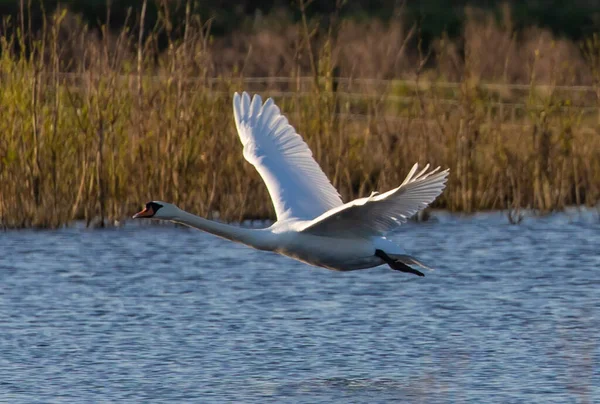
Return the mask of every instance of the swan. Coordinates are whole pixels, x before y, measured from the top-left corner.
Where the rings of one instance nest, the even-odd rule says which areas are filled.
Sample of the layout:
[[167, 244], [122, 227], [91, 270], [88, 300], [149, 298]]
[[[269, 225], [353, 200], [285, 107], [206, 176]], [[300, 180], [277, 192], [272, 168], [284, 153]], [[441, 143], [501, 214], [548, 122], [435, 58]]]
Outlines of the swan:
[[312, 265], [340, 271], [350, 271], [387, 264], [392, 269], [421, 276], [425, 275], [411, 266], [431, 269], [385, 236], [407, 221], [413, 215], [430, 204], [444, 190], [449, 170], [439, 171], [440, 167], [428, 171], [429, 163], [418, 172], [418, 163], [414, 165], [400, 186], [384, 193], [377, 193], [345, 203], [312, 156], [311, 150], [269, 97], [263, 105], [260, 95], [249, 96], [245, 91], [241, 95], [236, 92], [233, 97], [234, 120], [243, 148], [243, 157], [255, 167], [266, 184], [276, 212], [277, 221], [265, 229], [251, 229], [208, 220], [185, 211], [172, 204], [160, 201], [149, 201], [143, 210], [132, 217], [166, 220], [190, 226], [229, 240], [242, 243], [260, 250], [272, 251]]

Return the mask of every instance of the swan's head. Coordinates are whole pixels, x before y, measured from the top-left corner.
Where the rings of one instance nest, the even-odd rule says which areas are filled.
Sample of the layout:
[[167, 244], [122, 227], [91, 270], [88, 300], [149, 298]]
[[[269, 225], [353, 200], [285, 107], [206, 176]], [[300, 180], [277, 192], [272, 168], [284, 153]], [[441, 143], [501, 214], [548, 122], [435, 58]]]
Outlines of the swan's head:
[[175, 205], [160, 201], [151, 201], [146, 204], [144, 209], [133, 216], [134, 219], [139, 218], [157, 219], [164, 220], [172, 220], [176, 218], [178, 213], [180, 210]]

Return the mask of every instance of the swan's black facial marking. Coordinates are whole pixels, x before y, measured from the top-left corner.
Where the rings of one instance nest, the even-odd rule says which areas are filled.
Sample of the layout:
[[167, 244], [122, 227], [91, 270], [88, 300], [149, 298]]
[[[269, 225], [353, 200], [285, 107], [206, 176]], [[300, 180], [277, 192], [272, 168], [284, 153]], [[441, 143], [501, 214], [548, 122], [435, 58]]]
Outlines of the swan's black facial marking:
[[133, 219], [140, 218], [151, 218], [155, 216], [157, 211], [163, 207], [164, 206], [160, 204], [155, 202], [148, 202], [145, 206], [145, 208], [140, 212], [136, 213], [133, 217]]
[[148, 202], [145, 207], [147, 209], [152, 211], [153, 213], [152, 217], [153, 216], [156, 215], [159, 209], [163, 207], [164, 206], [155, 202]]

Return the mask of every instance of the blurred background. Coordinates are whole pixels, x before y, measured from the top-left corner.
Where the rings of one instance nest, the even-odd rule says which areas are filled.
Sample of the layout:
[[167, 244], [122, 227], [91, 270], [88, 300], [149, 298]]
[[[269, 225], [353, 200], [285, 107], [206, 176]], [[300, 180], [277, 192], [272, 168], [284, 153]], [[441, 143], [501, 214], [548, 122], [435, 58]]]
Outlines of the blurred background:
[[272, 96], [311, 148], [316, 158], [345, 200], [396, 186], [415, 161], [451, 167], [450, 186], [434, 206], [467, 213], [488, 208], [509, 211], [509, 219], [517, 221], [522, 207], [546, 213], [570, 205], [597, 205], [600, 195], [600, 147], [598, 98], [600, 94], [600, 3], [593, 1], [548, 2], [452, 1], [225, 1], [217, 3], [200, 1], [1, 1], [0, 47], [1, 59], [0, 225], [4, 227], [56, 227], [75, 219], [98, 227], [116, 223], [136, 210], [142, 202], [153, 199], [173, 201], [185, 209], [230, 220], [275, 217], [265, 189], [254, 169], [243, 161], [231, 111], [232, 92], [244, 90]]

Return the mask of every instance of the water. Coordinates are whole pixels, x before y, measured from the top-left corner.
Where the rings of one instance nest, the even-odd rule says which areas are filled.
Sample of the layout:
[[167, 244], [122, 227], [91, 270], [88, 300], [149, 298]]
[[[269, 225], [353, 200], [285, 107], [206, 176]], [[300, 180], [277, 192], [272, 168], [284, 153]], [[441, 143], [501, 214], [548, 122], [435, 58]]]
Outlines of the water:
[[310, 266], [270, 253], [256, 251], [194, 230], [163, 226], [140, 226], [131, 224], [116, 230], [15, 231], [0, 233], [0, 401], [5, 402], [318, 402], [360, 402], [585, 403], [600, 402], [600, 221], [594, 212], [526, 219], [520, 226], [511, 226], [500, 213], [462, 217], [438, 213], [436, 221], [405, 226], [397, 236], [408, 250], [439, 269], [423, 278], [380, 268], [342, 274]]

